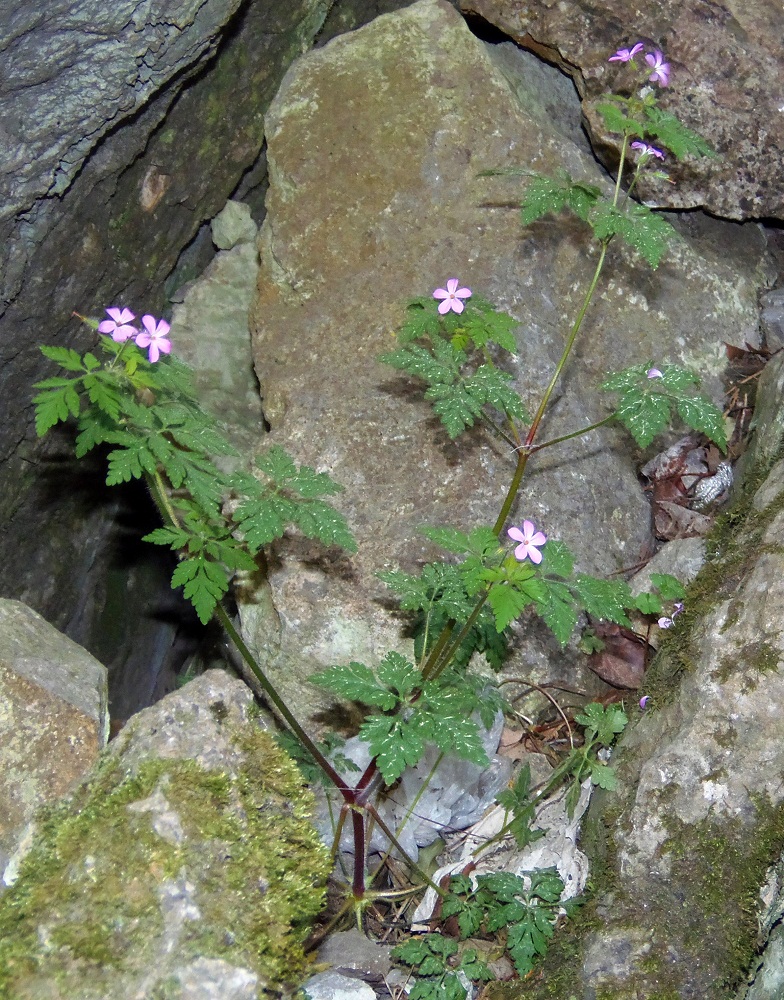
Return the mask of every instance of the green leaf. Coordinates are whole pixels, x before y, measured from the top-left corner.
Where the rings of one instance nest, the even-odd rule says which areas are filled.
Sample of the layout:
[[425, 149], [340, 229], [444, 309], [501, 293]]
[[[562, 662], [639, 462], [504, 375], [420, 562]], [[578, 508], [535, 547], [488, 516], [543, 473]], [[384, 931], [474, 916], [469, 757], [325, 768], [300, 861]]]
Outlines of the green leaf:
[[618, 784], [616, 773], [614, 768], [600, 762], [596, 761], [591, 763], [591, 783], [611, 792], [617, 790]]
[[[495, 979], [495, 975], [486, 964], [478, 959], [478, 952], [474, 949], [467, 949], [464, 953], [458, 970], [465, 974], [467, 978], [474, 982], [481, 981], [491, 981]], [[464, 938], [469, 935], [463, 935]]]
[[480, 366], [473, 375], [466, 379], [464, 383], [466, 391], [472, 399], [481, 405], [488, 404], [493, 406], [505, 414], [525, 422], [529, 419], [522, 401], [517, 393], [509, 387], [508, 383], [513, 380], [513, 376], [489, 363]]
[[613, 235], [618, 235], [627, 243], [640, 253], [654, 269], [658, 266], [670, 240], [675, 237], [675, 230], [661, 215], [653, 212], [646, 206], [631, 202], [624, 211], [615, 207], [610, 200], [604, 199], [597, 202], [589, 216], [589, 221], [597, 238], [603, 241], [609, 240]]
[[154, 530], [143, 537], [142, 540], [155, 544], [162, 545], [167, 545], [174, 550], [185, 548], [188, 543], [190, 536], [187, 532], [181, 529], [172, 527], [161, 527]]
[[109, 417], [113, 422], [118, 423], [120, 418], [121, 398], [113, 379], [107, 379], [102, 376], [106, 373], [99, 373], [99, 375], [86, 375], [82, 381], [92, 403]]
[[574, 589], [585, 611], [593, 617], [628, 626], [630, 623], [626, 614], [626, 609], [632, 607], [634, 602], [628, 584], [621, 580], [604, 580], [584, 574], [577, 574], [574, 583]]
[[413, 301], [407, 308], [407, 317], [397, 334], [399, 343], [406, 344], [418, 339], [431, 339], [437, 337], [440, 329], [439, 316], [437, 309], [437, 302], [432, 299], [422, 299]]
[[350, 700], [359, 702], [366, 705], [379, 707], [384, 710], [391, 710], [399, 703], [400, 697], [377, 680], [372, 670], [362, 663], [352, 661], [347, 665], [326, 668], [311, 675], [310, 681]]
[[566, 585], [555, 581], [549, 581], [543, 579], [544, 590], [542, 596], [536, 601], [536, 611], [561, 644], [565, 646], [569, 640], [576, 625], [578, 615], [571, 592]]
[[36, 434], [40, 437], [59, 422], [67, 420], [69, 416], [78, 416], [80, 408], [80, 399], [71, 380], [67, 380], [69, 384], [60, 388], [46, 389], [34, 397]]
[[645, 112], [647, 119], [645, 126], [646, 133], [654, 136], [674, 154], [678, 160], [690, 155], [701, 157], [719, 158], [719, 155], [703, 137], [680, 122], [678, 118], [670, 112], [653, 105], [646, 105]]
[[542, 551], [543, 559], [540, 569], [545, 573], [554, 574], [563, 578], [568, 578], [572, 576], [574, 565], [574, 556], [565, 544], [559, 540], [548, 540]]
[[456, 529], [445, 526], [441, 527], [435, 526], [421, 526], [418, 530], [437, 545], [455, 554], [463, 554], [471, 551], [471, 545], [467, 534]]
[[527, 186], [522, 203], [522, 221], [524, 225], [529, 225], [537, 219], [549, 213], [559, 211], [565, 207], [569, 207], [586, 222], [590, 210], [600, 194], [598, 187], [582, 182], [575, 182], [564, 172], [561, 178], [537, 177]]
[[677, 410], [680, 416], [688, 426], [704, 434], [718, 446], [722, 452], [726, 454], [727, 448], [727, 442], [724, 418], [722, 412], [710, 401], [700, 396], [681, 398], [677, 403]]
[[374, 715], [367, 718], [359, 730], [359, 737], [369, 744], [370, 751], [387, 786], [392, 785], [408, 766], [414, 766], [420, 759], [424, 751], [424, 742], [418, 725], [397, 716], [384, 716]]
[[628, 722], [628, 718], [619, 705], [613, 704], [605, 707], [597, 703], [590, 703], [575, 717], [575, 721], [586, 728], [589, 734], [594, 733], [599, 742], [606, 746], [610, 746], [617, 735], [621, 733]]
[[326, 545], [337, 545], [351, 552], [357, 552], [357, 545], [343, 515], [328, 503], [315, 499], [302, 502], [293, 506], [292, 521], [308, 537], [317, 539]]
[[633, 135], [643, 139], [645, 133], [642, 125], [633, 118], [629, 117], [624, 111], [628, 106], [626, 99], [613, 95], [606, 95], [606, 99], [601, 99], [595, 106], [597, 113], [603, 118], [607, 131], [611, 133]]
[[466, 303], [466, 309], [460, 317], [462, 329], [476, 347], [481, 348], [493, 342], [510, 353], [516, 352], [517, 344], [514, 331], [519, 325], [518, 321], [506, 313], [498, 311], [488, 302], [475, 295]]
[[207, 424], [195, 424], [190, 422], [188, 427], [171, 427], [170, 432], [175, 441], [183, 447], [207, 456], [220, 455], [235, 456], [239, 454], [226, 438], [213, 427]]
[[516, 620], [525, 608], [532, 602], [532, 598], [508, 584], [502, 584], [491, 587], [487, 600], [494, 613], [497, 631], [501, 632], [512, 622]]
[[138, 438], [135, 445], [122, 449], [117, 449], [110, 452], [107, 457], [107, 461], [109, 469], [106, 480], [108, 486], [130, 481], [132, 478], [141, 479], [145, 473], [154, 474], [157, 468], [155, 458], [145, 444], [142, 438]]
[[81, 356], [74, 350], [69, 348], [56, 346], [40, 346], [41, 352], [49, 359], [55, 361], [58, 365], [66, 370], [74, 372], [83, 372], [85, 368], [82, 362]]
[[245, 500], [231, 516], [242, 532], [248, 545], [255, 551], [274, 540], [283, 536], [286, 526], [293, 521], [297, 514], [296, 503], [275, 493], [257, 499]]
[[660, 432], [670, 423], [670, 401], [662, 394], [641, 391], [636, 388], [630, 388], [622, 394], [615, 412], [616, 417], [630, 432], [638, 445], [642, 448], [647, 447]]
[[229, 582], [225, 572], [221, 566], [207, 560], [201, 555], [180, 562], [176, 568], [172, 577], [172, 587], [183, 586], [184, 597], [191, 601], [202, 624], [209, 622], [217, 603], [228, 590]]
[[378, 672], [379, 679], [385, 687], [397, 693], [400, 700], [406, 699], [412, 692], [418, 688], [422, 680], [421, 672], [408, 660], [400, 654], [394, 651], [389, 651], [379, 665]]
[[446, 707], [432, 713], [428, 730], [428, 736], [442, 751], [452, 753], [461, 759], [469, 761], [481, 767], [489, 766], [489, 759], [483, 745], [478, 726], [471, 718], [464, 714], [454, 714]]
[[679, 580], [675, 577], [669, 574], [651, 573], [650, 577], [651, 583], [660, 593], [663, 600], [682, 600], [685, 596], [685, 589]]
[[661, 599], [658, 595], [647, 592], [642, 592], [635, 597], [634, 602], [635, 608], [642, 614], [647, 615], [660, 614], [662, 609], [662, 603]]
[[647, 372], [652, 367], [652, 363], [639, 364], [609, 375], [601, 384], [599, 388], [603, 391], [622, 391], [633, 388], [639, 389], [643, 382], [647, 377]]

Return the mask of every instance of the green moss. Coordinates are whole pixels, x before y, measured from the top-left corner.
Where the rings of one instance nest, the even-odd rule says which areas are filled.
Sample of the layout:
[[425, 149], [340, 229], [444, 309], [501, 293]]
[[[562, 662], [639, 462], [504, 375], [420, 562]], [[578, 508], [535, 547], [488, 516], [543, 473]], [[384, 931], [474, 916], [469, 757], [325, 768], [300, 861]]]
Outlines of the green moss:
[[757, 798], [753, 819], [721, 816], [720, 820], [710, 816], [701, 823], [691, 825], [670, 819], [670, 837], [661, 850], [672, 858], [671, 882], [678, 887], [678, 897], [686, 901], [680, 913], [673, 911], [669, 917], [670, 922], [678, 924], [681, 938], [694, 955], [699, 955], [708, 939], [721, 977], [718, 985], [730, 992], [741, 983], [757, 951], [759, 888], [764, 881], [768, 868], [779, 858], [784, 847], [784, 805], [775, 806]]
[[[108, 991], [113, 977], [134, 966], [145, 946], [162, 935], [161, 890], [194, 869], [204, 873], [193, 893], [202, 918], [188, 921], [177, 943], [177, 962], [205, 955], [258, 971], [263, 984], [294, 982], [304, 968], [302, 942], [323, 901], [323, 885], [329, 869], [328, 853], [307, 821], [312, 799], [303, 791], [298, 773], [265, 732], [251, 727], [233, 740], [247, 761], [237, 778], [205, 770], [192, 760], [157, 760], [142, 764], [132, 777], [124, 774], [109, 753], [91, 781], [77, 792], [73, 801], [50, 811], [42, 823], [35, 847], [22, 863], [19, 879], [0, 900], [0, 998], [19, 996], [15, 984], [40, 977], [42, 982], [56, 982], [67, 995], [88, 971], [90, 980], [105, 981]], [[184, 837], [162, 836], [154, 831], [150, 810], [127, 808], [160, 792], [179, 820]], [[52, 951], [42, 947], [40, 934], [43, 926]]]

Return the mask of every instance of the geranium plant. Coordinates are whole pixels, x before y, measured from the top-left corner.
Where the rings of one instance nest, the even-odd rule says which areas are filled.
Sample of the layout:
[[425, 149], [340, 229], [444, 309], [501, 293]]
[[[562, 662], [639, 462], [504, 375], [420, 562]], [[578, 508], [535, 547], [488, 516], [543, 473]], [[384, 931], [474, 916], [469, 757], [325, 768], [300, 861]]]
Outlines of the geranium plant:
[[[559, 359], [531, 417], [497, 357], [516, 348], [514, 321], [451, 275], [441, 287], [411, 303], [395, 349], [382, 359], [424, 385], [424, 394], [452, 439], [483, 420], [507, 441], [515, 466], [495, 522], [467, 532], [444, 526], [422, 528], [425, 535], [448, 552], [447, 559], [424, 566], [418, 576], [394, 571], [381, 576], [416, 624], [412, 657], [391, 651], [373, 666], [351, 661], [318, 672], [313, 681], [368, 708], [358, 734], [369, 744], [372, 762], [353, 782], [342, 776], [331, 754], [334, 740], [322, 745], [310, 737], [249, 650], [222, 604], [235, 571], [256, 569], [258, 553], [289, 530], [354, 552], [356, 545], [344, 518], [328, 500], [342, 490], [327, 474], [298, 464], [278, 445], [266, 450], [252, 471], [221, 472], [213, 458], [235, 453], [212, 419], [201, 408], [166, 322], [144, 314], [139, 327], [128, 307], [112, 305], [103, 321], [85, 320], [98, 335], [98, 353], [51, 346], [41, 350], [64, 371], [37, 384], [36, 427], [40, 436], [61, 421], [75, 419], [78, 458], [100, 445], [107, 448], [108, 484], [146, 478], [164, 523], [145, 537], [178, 553], [171, 585], [182, 588], [204, 623], [216, 616], [258, 679], [270, 703], [343, 802], [334, 844], [337, 849], [344, 820], [350, 819], [355, 844], [351, 898], [360, 906], [368, 896], [367, 829], [370, 820], [397, 843], [373, 804], [376, 793], [421, 759], [427, 745], [484, 766], [488, 761], [479, 733], [505, 704], [497, 688], [468, 668], [473, 653], [482, 652], [493, 667], [503, 663], [509, 626], [526, 611], [540, 616], [562, 645], [568, 642], [582, 614], [626, 626], [630, 608], [656, 617], [665, 610], [657, 593], [634, 597], [624, 580], [602, 580], [577, 570], [574, 553], [524, 515], [509, 524], [528, 463], [535, 454], [612, 421], [621, 422], [643, 448], [676, 416], [726, 450], [722, 412], [698, 394], [699, 378], [679, 366], [649, 359], [606, 378], [600, 388], [618, 399], [605, 419], [544, 442], [538, 435], [553, 392], [570, 357], [614, 238], [627, 242], [652, 268], [658, 265], [674, 232], [663, 217], [632, 198], [640, 175], [672, 157], [713, 155], [707, 143], [658, 106], [659, 90], [669, 84], [670, 67], [660, 49], [644, 52], [639, 42], [609, 57], [633, 73], [629, 93], [605, 95], [595, 103], [609, 130], [620, 136], [620, 158], [612, 194], [563, 174], [556, 178], [531, 175], [522, 202], [522, 224], [566, 208], [588, 224], [599, 246], [598, 263]], [[557, 769], [555, 783], [571, 782], [571, 802], [584, 778], [612, 789], [614, 774], [598, 757], [627, 722], [620, 709], [589, 705], [578, 720], [587, 737]], [[460, 882], [461, 902], [448, 904], [462, 917], [482, 899], [481, 922], [498, 906], [527, 907], [537, 933], [514, 944], [524, 965], [541, 951], [554, 919], [552, 908], [539, 919], [522, 883], [510, 887], [486, 880], [479, 888]], [[522, 843], [531, 838], [537, 796], [519, 780], [505, 801], [513, 816], [505, 829]], [[410, 965], [425, 962], [427, 948], [405, 956]], [[484, 978], [484, 967], [470, 959], [462, 964]], [[556, 904], [551, 876], [544, 900]], [[668, 598], [683, 597], [671, 586]]]

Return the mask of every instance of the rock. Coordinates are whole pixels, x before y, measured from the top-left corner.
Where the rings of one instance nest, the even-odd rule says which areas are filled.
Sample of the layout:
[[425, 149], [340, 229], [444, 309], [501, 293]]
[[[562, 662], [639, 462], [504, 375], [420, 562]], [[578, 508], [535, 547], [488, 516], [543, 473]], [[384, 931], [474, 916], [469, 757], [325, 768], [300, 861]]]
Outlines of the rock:
[[55, 629], [31, 609], [19, 602], [0, 598], [0, 842], [0, 889], [16, 880], [19, 864], [31, 841], [34, 814], [42, 805], [55, 803], [72, 789], [92, 767], [108, 737], [107, 682], [106, 669], [83, 649]]
[[241, 243], [254, 243], [257, 235], [257, 226], [252, 219], [249, 206], [240, 202], [229, 200], [221, 211], [212, 222], [212, 236], [215, 246], [221, 250], [229, 250]]
[[[91, 651], [112, 645], [93, 595], [104, 589], [116, 551], [115, 504], [100, 487], [106, 474], [99, 462], [75, 462], [68, 432], [40, 442], [35, 438], [30, 401], [35, 381], [54, 375], [54, 366], [39, 354], [38, 343], [88, 348], [94, 335], [72, 317], [72, 311], [99, 317], [106, 306], [124, 304], [139, 314], [166, 309], [165, 282], [181, 254], [204, 222], [213, 218], [252, 169], [263, 144], [263, 115], [291, 59], [311, 45], [329, 6], [322, 0], [290, 0], [253, 4], [230, 0], [147, 3], [54, 0], [44, 18], [20, 0], [12, 0], [0, 10], [0, 35], [4, 40], [4, 68], [0, 91], [0, 181], [5, 193], [0, 231], [0, 323], [0, 581], [2, 594], [25, 601]], [[151, 593], [127, 588], [126, 603], [151, 604]]]
[[766, 344], [771, 351], [780, 350], [784, 345], [784, 288], [778, 288], [761, 297], [761, 324], [765, 337]]
[[[302, 682], [314, 669], [355, 659], [372, 665], [390, 648], [408, 649], [387, 609], [391, 598], [374, 576], [378, 570], [414, 570], [440, 553], [416, 533], [420, 524], [448, 524], [464, 529], [496, 520], [514, 461], [507, 447], [477, 429], [453, 444], [433, 418], [418, 386], [377, 361], [402, 321], [407, 300], [430, 293], [452, 274], [517, 318], [519, 355], [509, 366], [529, 406], [548, 380], [595, 266], [595, 249], [579, 224], [563, 215], [523, 229], [511, 205], [521, 196], [518, 179], [476, 177], [481, 169], [513, 166], [550, 172], [565, 164], [574, 175], [607, 189], [608, 182], [575, 129], [580, 107], [567, 79], [509, 44], [500, 52], [478, 40], [446, 2], [423, 0], [311, 52], [292, 65], [266, 118], [271, 183], [260, 238], [261, 268], [252, 319], [255, 363], [273, 441], [289, 449], [298, 460], [328, 472], [347, 489], [337, 500], [359, 541], [359, 554], [350, 559], [295, 537], [273, 547], [269, 578], [275, 615], [241, 602], [244, 631], [292, 702], [314, 717], [327, 702]], [[543, 435], [548, 438], [597, 420], [607, 412], [595, 389], [605, 372], [650, 358], [690, 364], [706, 374], [706, 386], [719, 400], [725, 341], [742, 343], [758, 330], [757, 290], [770, 277], [763, 244], [753, 232], [737, 257], [724, 247], [719, 223], [696, 223], [655, 273], [617, 246]], [[638, 562], [651, 545], [648, 505], [639, 488], [628, 437], [606, 428], [538, 457], [515, 512], [578, 551], [581, 568], [601, 575]], [[580, 656], [567, 653], [535, 626], [524, 625], [527, 676], [572, 677]], [[554, 109], [572, 108], [560, 119]]]
[[312, 1000], [375, 1000], [376, 994], [371, 986], [361, 980], [334, 972], [330, 971], [317, 974], [306, 981], [303, 988]]
[[213, 669], [133, 718], [110, 745], [90, 777], [67, 802], [50, 813], [13, 886], [0, 898], [0, 994], [23, 1000], [59, 994], [78, 1000], [110, 996], [115, 1000], [168, 996], [248, 1000], [296, 981], [305, 967], [301, 943], [320, 908], [330, 860], [308, 821], [313, 800], [302, 787], [299, 772], [256, 721], [253, 698], [243, 683]]
[[[646, 178], [639, 191], [647, 204], [680, 209], [701, 207], [725, 219], [784, 218], [784, 195], [780, 182], [780, 150], [784, 144], [784, 105], [779, 84], [784, 68], [779, 40], [784, 30], [784, 15], [778, 0], [754, 0], [740, 6], [728, 0], [718, 0], [709, 6], [698, 2], [648, 4], [621, 16], [613, 0], [550, 2], [510, 0], [461, 0], [461, 10], [486, 19], [521, 45], [537, 53], [573, 77], [582, 97], [592, 99], [612, 89], [620, 71], [608, 58], [612, 53], [641, 39], [664, 51], [672, 69], [662, 106], [705, 137], [720, 154], [720, 159], [691, 160], [677, 165], [668, 161], [667, 171], [676, 184]], [[587, 123], [598, 153], [605, 162], [617, 163], [618, 141], [606, 134], [600, 119], [589, 109]]]
[[257, 379], [253, 370], [248, 315], [254, 293], [258, 268], [255, 243], [240, 242], [231, 249], [219, 253], [199, 280], [191, 285], [182, 304], [175, 306], [171, 326], [171, 339], [179, 356], [195, 370], [194, 385], [204, 408], [217, 418], [234, 446], [250, 455], [256, 452], [265, 433], [264, 418]]
[[784, 722], [779, 708], [784, 698], [784, 637], [778, 625], [784, 616], [784, 465], [765, 457], [782, 430], [766, 425], [766, 415], [779, 412], [783, 403], [778, 358], [765, 371], [759, 391], [759, 438], [766, 443], [748, 470], [730, 519], [713, 535], [707, 551], [715, 553], [688, 590], [685, 610], [667, 636], [646, 678], [647, 710], [623, 737], [613, 756], [620, 784], [617, 794], [599, 793], [590, 809], [582, 847], [593, 861], [604, 859], [595, 879], [594, 919], [569, 939], [569, 959], [557, 947], [545, 961], [533, 997], [546, 996], [557, 981], [559, 994], [586, 1000], [604, 993], [623, 1000], [641, 997], [736, 999], [750, 969], [756, 984], [748, 997], [774, 996], [762, 987], [776, 980], [781, 942], [774, 933], [770, 945], [770, 974], [754, 970], [754, 960], [777, 918], [769, 871], [779, 860], [784, 829], [784, 789], [779, 778], [784, 767]]
[[318, 961], [334, 967], [336, 972], [345, 969], [363, 972], [381, 982], [392, 968], [390, 954], [392, 946], [379, 944], [371, 940], [356, 927], [346, 931], [337, 931], [329, 935], [318, 950]]

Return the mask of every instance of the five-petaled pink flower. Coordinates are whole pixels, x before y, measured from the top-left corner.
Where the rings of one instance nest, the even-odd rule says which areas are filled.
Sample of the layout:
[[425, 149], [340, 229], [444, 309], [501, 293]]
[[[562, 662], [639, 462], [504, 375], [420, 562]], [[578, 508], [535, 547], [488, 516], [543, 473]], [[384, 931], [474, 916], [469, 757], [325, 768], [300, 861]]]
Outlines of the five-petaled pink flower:
[[135, 327], [129, 324], [136, 316], [126, 308], [121, 308], [112, 307], [105, 310], [111, 319], [102, 321], [97, 328], [99, 332], [106, 335], [111, 335], [113, 340], [117, 342], [123, 342], [140, 332]]
[[657, 368], [650, 368], [646, 373], [646, 377], [649, 379], [663, 378], [663, 373]]
[[164, 320], [156, 321], [152, 315], [143, 315], [141, 324], [146, 328], [136, 336], [136, 345], [141, 348], [149, 348], [149, 360], [152, 364], [158, 361], [161, 352], [168, 354], [171, 352], [171, 343], [166, 336], [169, 332], [171, 326]]
[[631, 147], [640, 151], [641, 157], [646, 157], [655, 156], [664, 161], [665, 157], [664, 152], [653, 146], [640, 141], [631, 142]]
[[520, 561], [530, 558], [533, 563], [538, 564], [542, 561], [542, 554], [537, 550], [547, 542], [547, 536], [541, 532], [537, 531], [535, 526], [530, 520], [524, 520], [522, 530], [516, 527], [508, 529], [508, 536], [519, 543], [514, 551], [515, 558]]
[[665, 62], [663, 53], [659, 50], [654, 50], [653, 53], [646, 54], [645, 59], [652, 71], [648, 79], [651, 82], [657, 82], [664, 86], [668, 86], [669, 80], [670, 67], [669, 63]]
[[434, 298], [443, 300], [438, 307], [439, 313], [443, 315], [452, 310], [457, 313], [462, 313], [464, 306], [462, 299], [470, 297], [472, 293], [470, 289], [466, 288], [458, 288], [459, 283], [457, 278], [450, 278], [446, 284], [446, 289], [440, 288], [436, 289], [433, 294]]
[[614, 55], [610, 57], [608, 61], [630, 62], [634, 57], [638, 53], [643, 49], [643, 44], [639, 41], [630, 49], [619, 49]]

